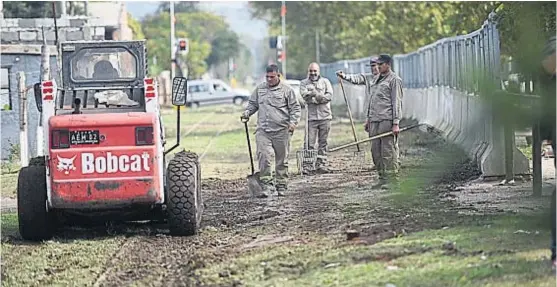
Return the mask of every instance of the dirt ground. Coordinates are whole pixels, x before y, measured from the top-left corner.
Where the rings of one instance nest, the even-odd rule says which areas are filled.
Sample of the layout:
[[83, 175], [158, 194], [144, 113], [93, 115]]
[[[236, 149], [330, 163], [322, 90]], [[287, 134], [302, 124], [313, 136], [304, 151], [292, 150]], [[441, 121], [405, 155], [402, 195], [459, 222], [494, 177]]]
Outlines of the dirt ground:
[[[381, 274], [355, 275], [348, 279], [327, 273], [341, 266], [363, 266], [370, 262], [384, 262], [389, 273], [401, 267], [393, 266], [398, 258], [416, 256], [423, 253], [458, 250], [436, 243], [435, 247], [428, 247], [424, 242], [391, 251], [392, 247], [381, 247], [379, 253], [368, 254], [375, 244], [390, 239], [395, 241], [410, 234], [431, 230], [443, 230], [451, 226], [475, 224], [496, 215], [529, 208], [527, 204], [518, 204], [527, 195], [516, 191], [509, 192], [493, 187], [493, 183], [476, 183], [469, 181], [478, 175], [477, 169], [460, 154], [434, 135], [415, 129], [401, 136], [401, 187], [390, 189], [371, 188], [377, 180], [377, 174], [367, 165], [361, 173], [347, 172], [347, 167], [353, 165], [352, 150], [330, 154], [333, 173], [308, 177], [292, 176], [287, 196], [281, 198], [255, 199], [248, 195], [245, 178], [225, 180], [205, 176], [203, 183], [203, 195], [206, 206], [200, 234], [192, 237], [170, 237], [164, 226], [144, 223], [116, 224], [86, 228], [67, 228], [45, 246], [24, 244], [17, 233], [17, 221], [2, 219], [2, 245], [3, 249], [2, 276], [3, 286], [81, 285], [88, 286], [311, 286], [298, 280], [309, 280], [313, 286], [383, 286], [395, 278], [390, 275], [383, 279]], [[439, 275], [438, 285], [428, 275], [423, 277], [424, 282], [411, 286], [467, 286], [452, 281], [451, 276]], [[77, 255], [84, 250], [98, 250], [96, 262]], [[353, 230], [359, 234], [356, 240], [346, 240], [348, 230]], [[544, 205], [544, 199], [531, 199], [533, 209]], [[549, 244], [549, 240], [537, 239], [535, 246], [540, 250], [540, 244]], [[314, 283], [316, 278], [335, 278], [330, 281]], [[516, 207], [512, 204], [501, 207], [501, 200], [517, 203]], [[535, 273], [535, 280], [551, 278]], [[21, 263], [33, 258], [43, 263]], [[47, 249], [63, 245], [63, 251]], [[488, 198], [476, 198], [478, 194], [489, 194]], [[295, 161], [291, 161], [291, 172], [295, 171]], [[473, 286], [484, 281], [470, 281]], [[72, 281], [73, 276], [79, 276], [79, 281]], [[348, 251], [354, 248], [368, 251]], [[483, 212], [495, 208], [497, 212]], [[484, 273], [479, 280], [487, 280]], [[527, 189], [526, 183], [519, 187]], [[511, 277], [509, 284], [516, 281]], [[532, 282], [532, 277], [524, 277]]]

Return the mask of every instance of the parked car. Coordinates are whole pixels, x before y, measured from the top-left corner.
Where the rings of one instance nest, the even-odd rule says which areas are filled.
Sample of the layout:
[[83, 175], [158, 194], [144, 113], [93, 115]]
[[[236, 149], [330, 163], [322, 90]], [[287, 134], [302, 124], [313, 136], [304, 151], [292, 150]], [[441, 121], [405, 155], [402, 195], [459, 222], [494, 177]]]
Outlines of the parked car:
[[250, 92], [242, 89], [234, 89], [221, 80], [217, 79], [210, 79], [208, 80], [194, 80], [188, 81], [188, 92], [186, 105], [189, 107], [199, 107], [200, 105], [227, 104], [231, 103], [237, 105], [241, 105], [248, 101], [250, 96]]

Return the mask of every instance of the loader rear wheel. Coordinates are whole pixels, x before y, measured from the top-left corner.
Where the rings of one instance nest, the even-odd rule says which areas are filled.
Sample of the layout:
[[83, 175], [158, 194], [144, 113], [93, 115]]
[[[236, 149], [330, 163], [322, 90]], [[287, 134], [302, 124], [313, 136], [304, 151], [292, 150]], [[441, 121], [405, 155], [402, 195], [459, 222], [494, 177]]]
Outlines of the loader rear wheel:
[[174, 158], [169, 163], [167, 177], [167, 207], [169, 228], [172, 235], [183, 235], [188, 236], [197, 234], [200, 224], [203, 206], [201, 195], [201, 178], [200, 167], [197, 154], [183, 151], [176, 154]]
[[19, 171], [17, 191], [17, 200], [18, 212], [19, 230], [20, 234], [24, 240], [39, 241], [50, 239], [54, 228], [53, 214], [47, 210], [47, 203], [46, 172], [44, 165], [32, 165], [24, 167]]

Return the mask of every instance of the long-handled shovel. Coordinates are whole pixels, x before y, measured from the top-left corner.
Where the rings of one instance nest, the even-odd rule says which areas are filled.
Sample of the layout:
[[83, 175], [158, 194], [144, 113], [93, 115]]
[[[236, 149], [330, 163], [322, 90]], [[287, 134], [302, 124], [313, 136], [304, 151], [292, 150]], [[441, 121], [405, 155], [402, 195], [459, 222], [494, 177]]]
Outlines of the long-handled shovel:
[[346, 103], [353, 134], [355, 143], [356, 143], [357, 150], [358, 151], [354, 152], [354, 156], [352, 162], [357, 164], [353, 164], [353, 166], [356, 166], [356, 172], [361, 170], [365, 162], [365, 152], [360, 149], [360, 145], [359, 145], [354, 123], [350, 107], [347, 98], [343, 84], [343, 81], [341, 77], [338, 77], [338, 81], [339, 81], [345, 102]]
[[247, 175], [247, 180], [248, 192], [253, 196], [254, 196], [258, 197], [262, 195], [262, 187], [260, 182], [259, 173], [260, 172], [255, 172], [253, 157], [252, 153], [251, 144], [248, 127], [248, 120], [243, 118], [240, 120], [244, 123], [247, 141], [247, 144], [250, 158], [251, 168], [251, 175]]
[[[392, 135], [393, 133], [394, 132], [391, 131], [387, 132], [370, 137], [356, 142], [346, 144], [330, 149], [329, 152], [335, 152], [352, 146], [357, 145], [377, 139]], [[400, 127], [399, 133], [400, 133], [407, 130], [412, 129], [421, 125], [423, 124], [416, 124], [414, 125], [408, 126], [401, 128]]]

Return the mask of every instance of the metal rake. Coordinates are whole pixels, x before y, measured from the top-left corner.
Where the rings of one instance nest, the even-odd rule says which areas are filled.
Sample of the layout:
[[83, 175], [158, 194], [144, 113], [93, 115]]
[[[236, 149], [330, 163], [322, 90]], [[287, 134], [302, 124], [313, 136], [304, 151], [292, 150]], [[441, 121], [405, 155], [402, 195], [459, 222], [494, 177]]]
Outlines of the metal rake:
[[317, 156], [318, 154], [317, 150], [313, 149], [309, 149], [309, 111], [306, 105], [305, 135], [304, 147], [302, 150], [298, 150], [296, 153], [298, 172], [303, 176], [303, 170], [305, 166], [311, 167], [311, 171], [314, 171], [316, 167]]
[[349, 171], [358, 173], [363, 170], [366, 162], [366, 155], [365, 151], [361, 150], [360, 147], [356, 133], [353, 119], [349, 103], [348, 102], [344, 87], [343, 85], [342, 78], [338, 77], [338, 81], [339, 81], [345, 102], [346, 103], [350, 121], [355, 142], [356, 143], [357, 151], [354, 152], [352, 157], [350, 161], [351, 163], [349, 167]]

